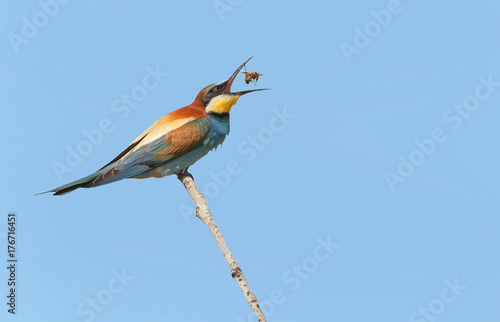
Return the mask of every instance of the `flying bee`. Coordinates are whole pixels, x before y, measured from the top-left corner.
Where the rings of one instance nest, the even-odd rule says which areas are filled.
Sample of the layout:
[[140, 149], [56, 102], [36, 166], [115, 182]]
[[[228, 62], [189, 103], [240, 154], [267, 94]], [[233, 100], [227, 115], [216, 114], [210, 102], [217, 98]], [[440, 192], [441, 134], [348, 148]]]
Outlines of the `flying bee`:
[[254, 71], [255, 65], [250, 72], [247, 72], [245, 66], [245, 71], [243, 71], [241, 72], [245, 74], [245, 81], [247, 85], [251, 82], [254, 81], [255, 85], [256, 85], [258, 80], [260, 76], [263, 76], [263, 74], [260, 74]]

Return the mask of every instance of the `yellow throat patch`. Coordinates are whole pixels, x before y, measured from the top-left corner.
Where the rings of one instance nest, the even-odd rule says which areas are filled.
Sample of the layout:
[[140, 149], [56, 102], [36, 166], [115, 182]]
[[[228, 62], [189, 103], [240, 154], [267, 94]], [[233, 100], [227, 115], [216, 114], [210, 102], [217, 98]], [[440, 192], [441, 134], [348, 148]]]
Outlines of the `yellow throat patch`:
[[219, 95], [221, 96], [214, 97], [206, 108], [206, 113], [211, 112], [220, 114], [229, 113], [233, 105], [235, 105], [240, 96], [238, 95]]

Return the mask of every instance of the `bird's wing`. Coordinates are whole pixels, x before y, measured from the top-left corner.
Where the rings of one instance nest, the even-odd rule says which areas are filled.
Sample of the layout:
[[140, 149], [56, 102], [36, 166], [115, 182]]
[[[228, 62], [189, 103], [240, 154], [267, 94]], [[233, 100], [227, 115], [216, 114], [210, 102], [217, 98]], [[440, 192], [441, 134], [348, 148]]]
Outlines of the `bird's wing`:
[[101, 170], [118, 161], [131, 152], [136, 150], [142, 146], [147, 145], [170, 132], [181, 127], [190, 121], [203, 117], [206, 115], [199, 110], [193, 109], [188, 107], [181, 108], [162, 117], [154, 123], [140, 135], [121, 153], [107, 164], [100, 169]]
[[114, 167], [118, 169], [122, 169], [127, 167], [127, 165], [142, 164], [148, 165], [152, 168], [184, 154], [203, 141], [209, 129], [209, 120], [203, 117], [189, 120], [177, 128], [161, 134], [156, 138], [151, 139], [150, 137], [146, 136], [130, 152], [120, 159]]
[[203, 117], [192, 117], [183, 119], [175, 126], [168, 122], [162, 131], [161, 126], [153, 127], [156, 123], [130, 144], [128, 148], [126, 149], [111, 162], [99, 170], [102, 174], [86, 186], [89, 187], [108, 183], [138, 175], [141, 173], [161, 165], [184, 154], [202, 142], [208, 133], [209, 127], [209, 122], [207, 118]]

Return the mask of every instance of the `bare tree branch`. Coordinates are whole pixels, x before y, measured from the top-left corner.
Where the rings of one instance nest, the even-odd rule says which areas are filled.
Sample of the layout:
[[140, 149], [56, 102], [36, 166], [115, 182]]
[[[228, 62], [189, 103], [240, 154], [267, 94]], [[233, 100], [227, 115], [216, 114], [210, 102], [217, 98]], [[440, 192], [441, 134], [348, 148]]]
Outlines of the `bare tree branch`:
[[254, 312], [257, 317], [259, 322], [265, 322], [266, 320], [261, 310], [257, 300], [250, 288], [241, 269], [228, 248], [222, 234], [218, 228], [210, 211], [207, 205], [206, 200], [194, 183], [194, 179], [187, 171], [181, 174], [177, 174], [177, 176], [188, 192], [193, 200], [196, 208], [196, 216], [201, 219], [204, 224], [208, 227], [211, 233], [215, 238], [218, 246], [227, 262], [229, 265], [232, 277], [236, 280], [239, 285], [248, 304], [252, 307]]

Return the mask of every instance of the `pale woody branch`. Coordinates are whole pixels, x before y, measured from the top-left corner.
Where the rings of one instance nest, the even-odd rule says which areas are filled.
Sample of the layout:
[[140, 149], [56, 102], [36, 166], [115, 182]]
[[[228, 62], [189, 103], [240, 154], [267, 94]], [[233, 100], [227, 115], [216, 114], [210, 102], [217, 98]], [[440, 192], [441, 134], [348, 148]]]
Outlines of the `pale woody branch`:
[[177, 174], [178, 178], [187, 190], [194, 202], [196, 209], [196, 216], [201, 219], [204, 224], [208, 227], [211, 233], [215, 238], [218, 246], [227, 262], [229, 265], [232, 277], [237, 281], [248, 303], [252, 308], [259, 322], [265, 322], [266, 320], [262, 312], [255, 296], [252, 292], [247, 282], [241, 269], [228, 248], [222, 234], [218, 228], [203, 196], [195, 184], [192, 176], [189, 173], [185, 172], [182, 174]]

